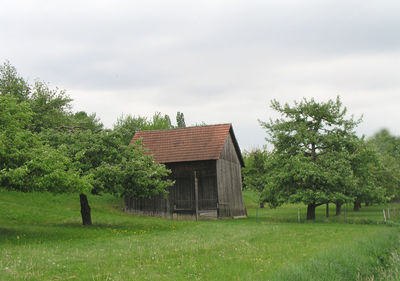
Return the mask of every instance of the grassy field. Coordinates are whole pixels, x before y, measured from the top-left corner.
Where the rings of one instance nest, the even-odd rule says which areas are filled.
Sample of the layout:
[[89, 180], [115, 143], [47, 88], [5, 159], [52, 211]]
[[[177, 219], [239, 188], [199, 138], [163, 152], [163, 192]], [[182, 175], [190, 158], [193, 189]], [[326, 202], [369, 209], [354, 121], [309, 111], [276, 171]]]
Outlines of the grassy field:
[[[79, 197], [75, 195], [28, 194], [0, 191], [0, 280], [235, 280], [398, 280], [399, 248], [399, 210], [392, 212], [391, 221], [384, 225], [382, 211], [386, 206], [363, 207], [357, 214], [348, 206], [346, 216], [325, 218], [325, 206], [318, 208], [316, 222], [297, 222], [297, 211], [301, 209], [301, 218], [305, 217], [305, 205], [289, 205], [273, 210], [268, 209], [258, 210], [255, 195], [246, 191], [244, 196], [249, 215], [249, 219], [212, 221], [172, 221], [158, 218], [134, 216], [123, 213], [121, 200], [111, 196], [90, 196], [94, 226], [85, 228], [80, 223]], [[331, 215], [335, 211], [332, 204]]]

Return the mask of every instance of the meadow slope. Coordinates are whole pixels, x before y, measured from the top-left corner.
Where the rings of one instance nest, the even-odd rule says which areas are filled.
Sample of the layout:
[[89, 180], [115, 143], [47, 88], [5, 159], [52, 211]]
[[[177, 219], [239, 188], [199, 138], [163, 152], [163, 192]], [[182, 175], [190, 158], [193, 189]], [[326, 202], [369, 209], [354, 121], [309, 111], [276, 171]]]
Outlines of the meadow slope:
[[[317, 211], [317, 222], [297, 222], [297, 210], [301, 209], [301, 215], [304, 219], [305, 205], [288, 205], [274, 210], [266, 209], [256, 211], [255, 195], [246, 191], [244, 196], [249, 215], [249, 219], [210, 221], [174, 221], [150, 217], [133, 216], [122, 212], [122, 200], [111, 196], [90, 196], [94, 226], [82, 227], [80, 221], [79, 199], [77, 195], [53, 195], [45, 193], [24, 193], [0, 191], [0, 280], [212, 280], [377, 280], [386, 274], [399, 243], [399, 229], [392, 209], [392, 223], [382, 224], [382, 206], [363, 207], [357, 214], [346, 208], [346, 216], [325, 218], [323, 206]], [[331, 214], [335, 214], [332, 206]]]

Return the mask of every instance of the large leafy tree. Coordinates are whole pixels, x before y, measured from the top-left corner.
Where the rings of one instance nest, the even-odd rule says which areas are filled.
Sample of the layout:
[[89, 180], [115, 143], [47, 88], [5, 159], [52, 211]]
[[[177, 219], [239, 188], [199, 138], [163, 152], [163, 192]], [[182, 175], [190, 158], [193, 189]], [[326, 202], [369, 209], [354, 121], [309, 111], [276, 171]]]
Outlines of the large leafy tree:
[[312, 99], [295, 102], [293, 106], [286, 104], [282, 105], [277, 101], [273, 100], [270, 106], [280, 114], [281, 118], [267, 122], [260, 121], [261, 125], [266, 129], [269, 135], [269, 141], [274, 145], [273, 160], [270, 164], [270, 171], [263, 195], [266, 200], [276, 206], [286, 202], [304, 202], [307, 206], [307, 219], [311, 220], [315, 219], [315, 210], [318, 206], [331, 202], [350, 201], [356, 187], [356, 180], [353, 174], [352, 160], [355, 150], [356, 137], [354, 130], [359, 122], [352, 118], [346, 118], [346, 109], [342, 104], [338, 96], [337, 99], [319, 103]]
[[90, 187], [86, 178], [81, 178], [79, 174], [72, 165], [71, 161], [63, 152], [43, 144], [39, 136], [28, 129], [32, 123], [34, 114], [28, 103], [8, 94], [0, 95], [0, 164], [0, 186], [4, 188], [26, 192], [37, 191], [49, 191], [54, 193], [67, 192], [75, 192], [89, 189]]
[[[107, 192], [123, 196], [128, 195], [135, 197], [148, 197], [154, 194], [165, 193], [165, 188], [173, 183], [165, 179], [169, 172], [164, 165], [154, 163], [151, 157], [145, 154], [143, 149], [136, 146], [128, 146], [129, 142], [124, 142], [123, 130], [102, 130], [103, 126], [94, 114], [89, 115], [85, 112], [71, 113], [71, 100], [64, 91], [50, 89], [47, 84], [40, 82], [30, 85], [19, 77], [14, 67], [5, 62], [0, 69], [0, 187], [24, 192], [37, 191], [49, 191], [55, 193], [71, 192], [80, 194], [82, 220], [84, 224], [91, 224], [90, 208], [86, 194], [93, 192], [97, 194]], [[170, 117], [157, 113], [146, 125], [151, 125], [156, 129], [160, 128], [171, 127]]]
[[[374, 202], [383, 202], [389, 199], [387, 191], [383, 187], [382, 183], [379, 179], [382, 172], [383, 167], [375, 148], [364, 140], [364, 138], [357, 139], [354, 144], [351, 160], [351, 164], [355, 181], [355, 188], [352, 194], [349, 194], [353, 197], [354, 203], [354, 210], [358, 212], [362, 202], [366, 202], [368, 204]], [[337, 213], [340, 213], [340, 204], [337, 204]]]
[[144, 150], [140, 146], [123, 144], [123, 139], [118, 131], [108, 130], [104, 130], [96, 132], [79, 128], [63, 128], [63, 130], [48, 130], [42, 133], [42, 138], [46, 143], [52, 147], [62, 151], [71, 159], [74, 170], [78, 171], [81, 178], [89, 179], [92, 188], [80, 193], [81, 210], [83, 223], [87, 225], [91, 225], [91, 212], [88, 200], [86, 195], [89, 190], [94, 194], [109, 193], [120, 196], [124, 196], [128, 195], [136, 198], [141, 197], [151, 197], [152, 195], [166, 192], [166, 188], [173, 183], [165, 179], [169, 173], [165, 166], [154, 162], [151, 156], [145, 154]]
[[377, 175], [379, 183], [385, 188], [387, 194], [393, 199], [400, 199], [400, 138], [392, 135], [387, 129], [383, 129], [367, 140], [368, 144], [374, 148], [378, 156], [381, 165], [381, 169]]

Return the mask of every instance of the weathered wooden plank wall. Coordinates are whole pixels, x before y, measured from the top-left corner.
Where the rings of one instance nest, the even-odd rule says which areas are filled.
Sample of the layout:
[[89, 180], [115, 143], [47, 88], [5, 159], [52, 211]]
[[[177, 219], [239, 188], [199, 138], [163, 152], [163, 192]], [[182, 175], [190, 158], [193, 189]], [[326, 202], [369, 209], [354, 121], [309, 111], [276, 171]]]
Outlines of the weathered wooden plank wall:
[[189, 217], [195, 215], [194, 173], [196, 170], [198, 179], [199, 209], [200, 212], [208, 210], [217, 210], [218, 193], [217, 192], [216, 165], [216, 160], [211, 160], [207, 161], [202, 161], [182, 163], [168, 163], [166, 167], [172, 170], [171, 178], [176, 181], [174, 186], [169, 188], [169, 193], [167, 199], [160, 196], [155, 196], [149, 199], [145, 198], [139, 199], [125, 198], [125, 210], [130, 213], [175, 218]]
[[170, 211], [170, 205], [168, 197], [165, 198], [163, 195], [157, 195], [150, 198], [144, 198], [136, 199], [129, 197], [125, 197], [125, 211], [129, 213], [137, 214], [142, 215], [157, 216], [161, 217], [172, 218]]
[[244, 204], [243, 205], [242, 192], [241, 165], [232, 139], [230, 135], [228, 135], [219, 160], [218, 159], [216, 164], [217, 172], [217, 176], [219, 215], [221, 217], [235, 217], [246, 216], [246, 210]]

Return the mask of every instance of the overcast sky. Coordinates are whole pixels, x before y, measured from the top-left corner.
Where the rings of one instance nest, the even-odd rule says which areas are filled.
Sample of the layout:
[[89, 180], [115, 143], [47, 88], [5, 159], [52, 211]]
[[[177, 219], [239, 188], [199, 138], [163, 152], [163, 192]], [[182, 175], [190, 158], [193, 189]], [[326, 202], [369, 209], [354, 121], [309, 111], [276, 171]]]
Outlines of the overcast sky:
[[107, 127], [111, 127], [121, 114], [151, 116], [157, 111], [170, 115], [173, 120], [178, 110], [184, 113], [187, 124], [204, 122], [208, 124], [232, 123], [241, 149], [250, 149], [264, 145], [266, 134], [256, 121], [277, 117], [269, 107], [271, 98], [291, 103], [304, 97], [325, 101], [340, 95], [349, 112], [358, 117], [364, 115], [363, 122], [357, 130], [360, 135], [370, 136], [382, 128], [388, 128], [393, 134], [400, 135], [400, 1], [331, 0], [227, 1], [164, 1], [160, 0], [134, 1], [54, 1], [38, 1], [0, 0], [0, 62], [7, 60], [31, 83], [38, 79], [63, 89], [74, 99], [74, 111], [83, 110], [96, 113]]

